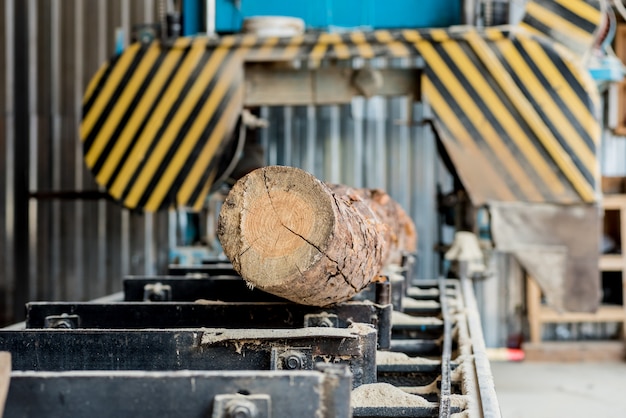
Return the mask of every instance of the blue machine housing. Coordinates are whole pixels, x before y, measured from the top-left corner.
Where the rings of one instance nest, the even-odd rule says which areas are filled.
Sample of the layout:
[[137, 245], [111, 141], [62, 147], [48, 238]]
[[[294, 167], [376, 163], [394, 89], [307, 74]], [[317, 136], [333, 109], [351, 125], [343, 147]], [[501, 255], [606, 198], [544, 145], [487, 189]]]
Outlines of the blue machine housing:
[[[462, 15], [462, 0], [440, 0], [436, 1], [426, 0], [343, 0], [294, 1], [276, 0], [216, 0], [216, 30], [221, 33], [236, 32], [240, 31], [243, 20], [248, 17], [265, 15], [298, 17], [304, 20], [308, 29], [324, 29], [365, 27], [373, 29], [392, 28], [406, 28], [445, 27], [460, 24]], [[191, 35], [200, 31], [203, 0], [184, 0], [184, 35]]]

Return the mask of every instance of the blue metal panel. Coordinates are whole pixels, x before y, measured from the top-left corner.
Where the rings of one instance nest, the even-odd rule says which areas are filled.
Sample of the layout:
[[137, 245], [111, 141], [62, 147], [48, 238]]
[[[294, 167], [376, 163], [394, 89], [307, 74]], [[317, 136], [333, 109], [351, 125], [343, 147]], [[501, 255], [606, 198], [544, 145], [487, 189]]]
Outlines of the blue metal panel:
[[183, 0], [182, 7], [182, 11], [183, 19], [182, 23], [183, 31], [183, 36], [191, 36], [196, 34], [201, 31], [202, 22], [203, 18], [203, 8], [201, 4], [202, 0]]
[[270, 15], [299, 17], [304, 20], [308, 28], [319, 28], [326, 29], [334, 27], [342, 27], [351, 28], [361, 26], [376, 28], [396, 28], [445, 27], [461, 23], [462, 0], [443, 0], [435, 1], [413, 0], [323, 0], [304, 2], [289, 2], [282, 0], [267, 0], [263, 1], [241, 0], [216, 0], [217, 21], [216, 26], [218, 32], [235, 32], [240, 30], [243, 19], [252, 16]]

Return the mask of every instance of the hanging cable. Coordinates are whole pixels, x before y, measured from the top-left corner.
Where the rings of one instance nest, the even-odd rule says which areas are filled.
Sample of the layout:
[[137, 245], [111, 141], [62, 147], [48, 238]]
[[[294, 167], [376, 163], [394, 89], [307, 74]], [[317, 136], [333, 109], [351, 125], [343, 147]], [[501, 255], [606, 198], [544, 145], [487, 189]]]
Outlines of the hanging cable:
[[[608, 25], [605, 36], [601, 43], [601, 47], [602, 51], [609, 51], [611, 48], [611, 44], [614, 38], [616, 32], [617, 26], [617, 22], [614, 10], [609, 7], [607, 11], [608, 19], [607, 25]], [[614, 0], [617, 2], [621, 2], [621, 0]]]

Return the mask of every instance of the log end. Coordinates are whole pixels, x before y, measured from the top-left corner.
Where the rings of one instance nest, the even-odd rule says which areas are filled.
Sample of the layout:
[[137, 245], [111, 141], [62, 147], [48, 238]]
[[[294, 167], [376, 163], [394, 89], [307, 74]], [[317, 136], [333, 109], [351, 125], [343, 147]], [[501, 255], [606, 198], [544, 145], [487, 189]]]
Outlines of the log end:
[[236, 183], [223, 204], [218, 223], [218, 234], [225, 253], [239, 273], [251, 284], [265, 290], [270, 289], [274, 286], [282, 286], [287, 278], [300, 276], [301, 272], [306, 271], [322, 257], [328, 243], [334, 227], [333, 203], [325, 185], [310, 174], [302, 170], [290, 167], [272, 166], [253, 171]]

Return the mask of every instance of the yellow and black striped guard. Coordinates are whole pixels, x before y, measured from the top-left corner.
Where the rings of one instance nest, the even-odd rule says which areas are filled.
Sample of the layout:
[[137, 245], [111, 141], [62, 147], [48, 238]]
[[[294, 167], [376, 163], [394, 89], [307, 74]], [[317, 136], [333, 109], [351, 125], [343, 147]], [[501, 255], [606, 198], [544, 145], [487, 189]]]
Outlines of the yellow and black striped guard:
[[[237, 35], [217, 39], [181, 38], [172, 47], [164, 48], [159, 43], [135, 44], [104, 66], [92, 80], [84, 96], [84, 114], [81, 129], [86, 164], [109, 193], [128, 207], [151, 211], [174, 206], [200, 207], [216, 178], [221, 153], [228, 146], [244, 101], [243, 62], [333, 58], [422, 57], [425, 64], [421, 82], [423, 93], [435, 116], [435, 127], [475, 205], [495, 201], [571, 203], [595, 201], [598, 174], [597, 159], [600, 131], [596, 115], [597, 91], [587, 72], [579, 64], [580, 51], [570, 52], [561, 46], [562, 37], [572, 29], [590, 49], [602, 17], [601, 2], [592, 0], [539, 0], [528, 3], [527, 13], [519, 28], [494, 28], [481, 32], [471, 28], [309, 34], [286, 38]], [[543, 19], [542, 10], [558, 15], [560, 19]]]

